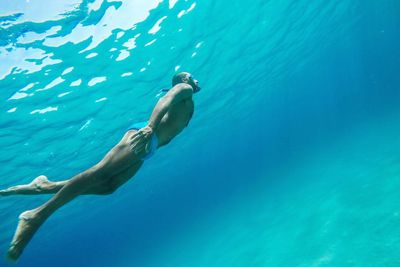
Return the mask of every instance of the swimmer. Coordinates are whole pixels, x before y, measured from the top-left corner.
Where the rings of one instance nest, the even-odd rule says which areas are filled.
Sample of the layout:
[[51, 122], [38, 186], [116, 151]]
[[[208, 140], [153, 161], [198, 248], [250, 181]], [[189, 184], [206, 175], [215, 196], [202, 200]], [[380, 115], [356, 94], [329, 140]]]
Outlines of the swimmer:
[[80, 195], [107, 195], [112, 193], [137, 173], [144, 161], [151, 157], [158, 148], [167, 144], [187, 126], [194, 112], [194, 104], [192, 96], [200, 90], [199, 84], [190, 73], [182, 72], [173, 76], [172, 87], [156, 104], [148, 122], [134, 124], [128, 128], [121, 140], [108, 152], [100, 162], [85, 171], [74, 176], [68, 180], [55, 182], [48, 180], [46, 176], [40, 175], [29, 184], [16, 186], [0, 191], [0, 196], [6, 196], [18, 194], [30, 195], [39, 194], [55, 194], [49, 201], [34, 209], [20, 213], [18, 225], [8, 251], [7, 255], [10, 260], [16, 261], [35, 233], [39, 228], [55, 211]]

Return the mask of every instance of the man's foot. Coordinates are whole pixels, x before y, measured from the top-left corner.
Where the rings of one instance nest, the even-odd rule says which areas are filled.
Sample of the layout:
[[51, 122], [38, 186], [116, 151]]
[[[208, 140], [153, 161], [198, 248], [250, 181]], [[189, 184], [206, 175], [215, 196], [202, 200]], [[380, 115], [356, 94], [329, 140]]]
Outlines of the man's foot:
[[47, 178], [46, 176], [42, 175], [41, 175], [36, 178], [30, 183], [25, 185], [22, 185], [14, 186], [4, 190], [0, 190], [0, 196], [5, 196], [17, 194], [38, 194], [42, 193], [47, 190], [47, 189], [51, 184], [51, 183]]
[[7, 254], [8, 259], [14, 261], [18, 260], [24, 249], [42, 223], [42, 220], [39, 219], [35, 210], [31, 210], [22, 213], [19, 217], [19, 222], [15, 233]]

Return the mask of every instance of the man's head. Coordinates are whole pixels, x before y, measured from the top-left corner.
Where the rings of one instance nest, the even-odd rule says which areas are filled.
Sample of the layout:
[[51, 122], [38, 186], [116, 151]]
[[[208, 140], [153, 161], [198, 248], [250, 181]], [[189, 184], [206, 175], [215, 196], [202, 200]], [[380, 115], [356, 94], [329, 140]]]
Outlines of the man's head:
[[198, 84], [199, 84], [198, 80], [194, 79], [193, 75], [187, 72], [182, 72], [173, 76], [172, 81], [172, 86], [174, 86], [177, 84], [181, 83], [185, 83], [190, 85], [193, 87], [194, 93], [196, 93], [201, 90], [201, 89]]

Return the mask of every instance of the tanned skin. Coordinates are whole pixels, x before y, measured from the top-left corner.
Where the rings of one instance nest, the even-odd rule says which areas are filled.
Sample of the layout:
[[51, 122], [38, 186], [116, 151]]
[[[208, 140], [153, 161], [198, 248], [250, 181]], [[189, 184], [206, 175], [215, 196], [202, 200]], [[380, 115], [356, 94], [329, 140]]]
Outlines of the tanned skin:
[[157, 103], [153, 110], [147, 126], [139, 130], [128, 130], [121, 139], [104, 157], [99, 163], [65, 181], [52, 182], [42, 175], [34, 179], [30, 184], [11, 187], [0, 191], [0, 196], [6, 196], [20, 194], [28, 195], [39, 194], [55, 194], [49, 201], [34, 209], [23, 212], [19, 217], [19, 222], [7, 254], [9, 259], [15, 261], [19, 258], [23, 251], [38, 229], [55, 211], [80, 195], [108, 195], [114, 192], [136, 174], [144, 162], [142, 158], [150, 150], [150, 143], [153, 133], [158, 137], [158, 148], [167, 144], [187, 126], [192, 117], [194, 110], [193, 94], [199, 91], [198, 81], [193, 79], [192, 75], [186, 72], [182, 72], [173, 77], [173, 86]]

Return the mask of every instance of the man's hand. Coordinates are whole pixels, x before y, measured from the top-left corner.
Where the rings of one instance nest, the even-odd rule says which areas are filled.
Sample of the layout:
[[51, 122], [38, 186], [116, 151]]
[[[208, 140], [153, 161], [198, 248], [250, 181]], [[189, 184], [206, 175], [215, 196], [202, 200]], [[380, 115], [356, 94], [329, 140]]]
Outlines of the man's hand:
[[134, 154], [138, 155], [144, 152], [147, 153], [150, 151], [151, 141], [151, 137], [153, 133], [153, 129], [149, 126], [146, 126], [135, 133], [130, 139], [130, 146], [131, 150]]

